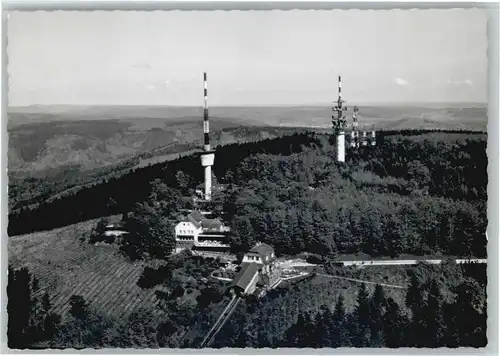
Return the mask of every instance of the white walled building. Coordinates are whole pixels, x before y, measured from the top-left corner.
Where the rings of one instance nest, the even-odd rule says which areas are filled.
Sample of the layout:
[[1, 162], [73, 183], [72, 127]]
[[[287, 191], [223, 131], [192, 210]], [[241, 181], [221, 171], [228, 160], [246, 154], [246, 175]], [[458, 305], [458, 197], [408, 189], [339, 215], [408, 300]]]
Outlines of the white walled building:
[[179, 222], [175, 227], [175, 235], [177, 243], [177, 250], [195, 247], [199, 249], [224, 249], [229, 248], [229, 245], [223, 242], [230, 229], [226, 226], [218, 219], [209, 219], [204, 216], [198, 211], [191, 211], [184, 220]]
[[197, 226], [190, 221], [182, 221], [177, 224], [175, 228], [175, 233], [176, 239], [191, 239], [195, 241], [197, 241], [197, 239], [198, 235], [202, 233], [202, 229], [201, 226]]

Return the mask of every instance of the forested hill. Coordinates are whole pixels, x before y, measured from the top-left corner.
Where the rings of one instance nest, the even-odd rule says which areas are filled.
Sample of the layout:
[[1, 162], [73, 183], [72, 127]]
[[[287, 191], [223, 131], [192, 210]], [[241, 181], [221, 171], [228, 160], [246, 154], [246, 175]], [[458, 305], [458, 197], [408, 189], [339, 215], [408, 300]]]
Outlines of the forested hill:
[[227, 173], [234, 185], [223, 196], [223, 210], [231, 223], [233, 235], [231, 242], [235, 253], [245, 251], [257, 241], [271, 243], [278, 254], [292, 254], [306, 251], [318, 254], [330, 260], [337, 254], [354, 254], [365, 253], [371, 256], [386, 256], [395, 257], [402, 254], [427, 255], [486, 256], [485, 232], [487, 224], [486, 209], [487, 164], [485, 136], [444, 133], [421, 133], [390, 134], [382, 136], [376, 149], [368, 148], [348, 158], [346, 164], [338, 164], [335, 160], [335, 151], [326, 136], [315, 136], [321, 142], [313, 148], [294, 155], [280, 156], [262, 153], [248, 157]]
[[[334, 150], [328, 135], [310, 132], [252, 143], [227, 145], [216, 150], [215, 176], [221, 183], [231, 183], [221, 203], [234, 230], [233, 249], [243, 249], [255, 239], [273, 243], [279, 253], [301, 250], [352, 253], [363, 251], [372, 254], [422, 253], [436, 251], [451, 254], [485, 255], [486, 201], [487, 172], [486, 135], [470, 132], [401, 131], [379, 133], [377, 147], [360, 150], [357, 154], [348, 156], [345, 164], [336, 163]], [[202, 181], [202, 174], [196, 154], [166, 163], [152, 166], [83, 190], [72, 196], [41, 205], [35, 210], [25, 210], [9, 217], [9, 236], [40, 230], [46, 230], [101, 216], [132, 211], [136, 203], [146, 201], [151, 190], [150, 183], [159, 178], [180, 194]]]
[[[136, 203], [146, 200], [150, 191], [150, 182], [159, 178], [172, 187], [178, 187], [177, 173], [182, 170], [188, 178], [187, 185], [194, 187], [202, 181], [203, 175], [198, 155], [195, 154], [164, 163], [160, 163], [139, 169], [118, 178], [109, 178], [105, 182], [86, 187], [72, 195], [61, 198], [48, 203], [42, 203], [35, 209], [25, 208], [9, 216], [8, 234], [11, 236], [56, 228], [98, 217], [130, 211]], [[266, 152], [272, 154], [290, 154], [301, 151], [303, 146], [311, 146], [318, 139], [311, 133], [293, 135], [275, 139], [266, 139], [261, 141], [241, 144], [231, 144], [217, 148], [215, 165], [214, 170], [217, 177], [222, 177], [230, 167], [234, 167], [243, 159], [253, 154]]]

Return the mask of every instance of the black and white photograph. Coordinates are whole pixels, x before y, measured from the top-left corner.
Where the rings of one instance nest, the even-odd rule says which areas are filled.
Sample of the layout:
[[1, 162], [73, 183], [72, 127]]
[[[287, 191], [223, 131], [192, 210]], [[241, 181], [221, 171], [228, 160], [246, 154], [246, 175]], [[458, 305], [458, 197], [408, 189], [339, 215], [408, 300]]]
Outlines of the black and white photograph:
[[488, 224], [488, 11], [480, 8], [444, 9], [364, 10], [360, 9], [235, 11], [9, 11], [6, 15], [7, 136], [8, 218], [7, 234], [8, 276], [5, 284], [8, 349], [223, 349], [304, 349], [373, 348], [487, 348]]

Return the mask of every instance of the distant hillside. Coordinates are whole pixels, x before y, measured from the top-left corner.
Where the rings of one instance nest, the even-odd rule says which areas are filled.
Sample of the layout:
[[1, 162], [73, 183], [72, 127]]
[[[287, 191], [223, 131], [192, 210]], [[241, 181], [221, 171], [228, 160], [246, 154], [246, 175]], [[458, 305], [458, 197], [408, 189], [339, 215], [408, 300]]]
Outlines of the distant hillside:
[[[202, 129], [202, 109], [197, 107], [143, 106], [28, 106], [8, 109], [9, 148], [8, 155], [9, 172], [44, 175], [46, 171], [64, 167], [71, 169], [91, 169], [112, 165], [139, 155], [156, 162], [162, 160], [160, 156], [188, 152], [201, 145]], [[444, 107], [433, 104], [428, 107], [418, 106], [360, 106], [360, 125], [371, 128], [373, 124], [379, 130], [429, 129], [486, 131], [487, 125], [487, 106], [472, 105], [461, 107], [456, 105]], [[247, 139], [243, 130], [235, 134], [230, 129], [252, 126], [298, 127], [331, 128], [331, 107], [324, 106], [279, 107], [210, 107], [211, 125], [214, 144], [232, 143]]]
[[[436, 129], [454, 129], [485, 130], [487, 122], [487, 104], [464, 103], [463, 105], [446, 103], [441, 104], [429, 103], [430, 104], [390, 105], [360, 105], [360, 124], [370, 125], [375, 124], [380, 128], [389, 129], [395, 129], [392, 124], [401, 125], [400, 120], [407, 120], [405, 129]], [[202, 115], [202, 107], [151, 106], [29, 106], [9, 108], [9, 126], [15, 126], [29, 123], [65, 120], [82, 120], [137, 119], [158, 119], [162, 122], [169, 122], [193, 117], [201, 119]], [[210, 114], [212, 118], [217, 118], [244, 125], [301, 126], [329, 126], [331, 119], [331, 105], [317, 105], [315, 106], [266, 106], [232, 107], [210, 107]], [[348, 115], [351, 116], [352, 105], [357, 103], [348, 103], [349, 107]]]
[[[62, 167], [75, 167], [81, 169], [90, 169], [118, 163], [120, 161], [166, 146], [201, 145], [202, 127], [199, 118], [191, 117], [166, 121], [161, 119], [142, 118], [135, 120], [131, 119], [83, 120], [64, 120], [61, 116], [58, 121], [42, 122], [22, 125], [10, 126], [8, 130], [9, 134], [8, 166], [10, 171], [18, 171], [33, 172]], [[223, 119], [214, 118], [211, 123], [214, 132], [227, 128], [236, 127], [240, 125]], [[24, 114], [9, 114], [11, 121]]]
[[[198, 123], [184, 122], [175, 127], [175, 123], [166, 128], [135, 132], [135, 136], [125, 120], [109, 120], [105, 121], [77, 121], [64, 123], [60, 122], [41, 124], [23, 125], [11, 130], [18, 135], [33, 135], [23, 139], [28, 144], [23, 147], [21, 139], [20, 150], [13, 149], [9, 151], [9, 160], [13, 155], [21, 153], [28, 162], [21, 160], [9, 162], [9, 209], [16, 209], [38, 203], [44, 200], [52, 201], [59, 198], [63, 195], [72, 194], [86, 186], [90, 186], [113, 177], [117, 178], [133, 170], [168, 161], [199, 151], [202, 144], [199, 139], [202, 135]], [[211, 144], [215, 148], [230, 144], [264, 140], [306, 131], [306, 128], [259, 126], [235, 126], [222, 128], [225, 123], [221, 120], [216, 120], [212, 125]], [[57, 134], [58, 130], [63, 130], [68, 127], [78, 134], [78, 129], [82, 130], [82, 136]], [[36, 135], [37, 130], [28, 129], [34, 127], [50, 128], [45, 131], [38, 130], [47, 134], [54, 134], [54, 138], [48, 139], [42, 135]], [[62, 138], [69, 137], [74, 140], [67, 145], [60, 144]], [[51, 146], [52, 151], [45, 147], [55, 141], [60, 143]], [[178, 137], [175, 132], [187, 132]], [[109, 143], [113, 141], [121, 146], [114, 146]], [[127, 147], [127, 140], [133, 144]], [[140, 145], [134, 145], [134, 138]], [[91, 145], [82, 146], [90, 141]], [[10, 144], [17, 142], [11, 139]], [[144, 120], [143, 127], [148, 122]]]
[[[34, 105], [23, 107], [12, 107], [8, 109], [8, 127], [36, 123], [58, 121], [75, 121], [123, 119], [136, 121], [138, 120], [156, 123], [155, 125], [167, 123], [178, 122], [195, 118], [202, 121], [203, 111], [201, 107], [163, 106], [85, 106], [59, 105]], [[247, 115], [241, 115], [247, 111], [247, 108], [227, 108], [210, 108], [210, 113], [211, 119], [229, 119], [234, 123], [243, 123], [247, 125], [257, 124], [261, 125], [267, 121], [262, 117], [251, 118]], [[249, 108], [252, 114], [256, 113], [255, 108]], [[258, 113], [263, 111], [259, 108], [256, 108]]]

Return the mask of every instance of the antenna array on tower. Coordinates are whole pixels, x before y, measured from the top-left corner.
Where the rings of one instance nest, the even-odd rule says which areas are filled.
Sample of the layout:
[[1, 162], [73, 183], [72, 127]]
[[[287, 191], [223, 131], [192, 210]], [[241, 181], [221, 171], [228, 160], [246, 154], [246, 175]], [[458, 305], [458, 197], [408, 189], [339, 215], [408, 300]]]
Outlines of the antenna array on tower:
[[336, 104], [333, 108], [332, 122], [333, 126], [334, 133], [336, 138], [337, 154], [337, 159], [340, 163], [345, 161], [345, 128], [347, 111], [347, 107], [343, 106], [342, 93], [342, 80], [340, 75], [338, 78], [338, 99]]
[[331, 109], [333, 110], [332, 120], [334, 131], [337, 135], [340, 132], [344, 131], [346, 122], [347, 107], [343, 106], [344, 102], [342, 99], [342, 80], [340, 75], [338, 78], [338, 99], [335, 106]]
[[[347, 108], [344, 104], [345, 103], [342, 99], [342, 80], [340, 75], [338, 78], [338, 98], [333, 108], [332, 122], [334, 137], [335, 135], [337, 150], [337, 161], [341, 162], [345, 162], [345, 132]], [[367, 132], [363, 125], [361, 138], [359, 134], [359, 108], [355, 105], [353, 108], [352, 121], [352, 128], [350, 136], [349, 147], [356, 150], [361, 146], [363, 147], [376, 145], [376, 132], [373, 124], [371, 134], [368, 138]]]

